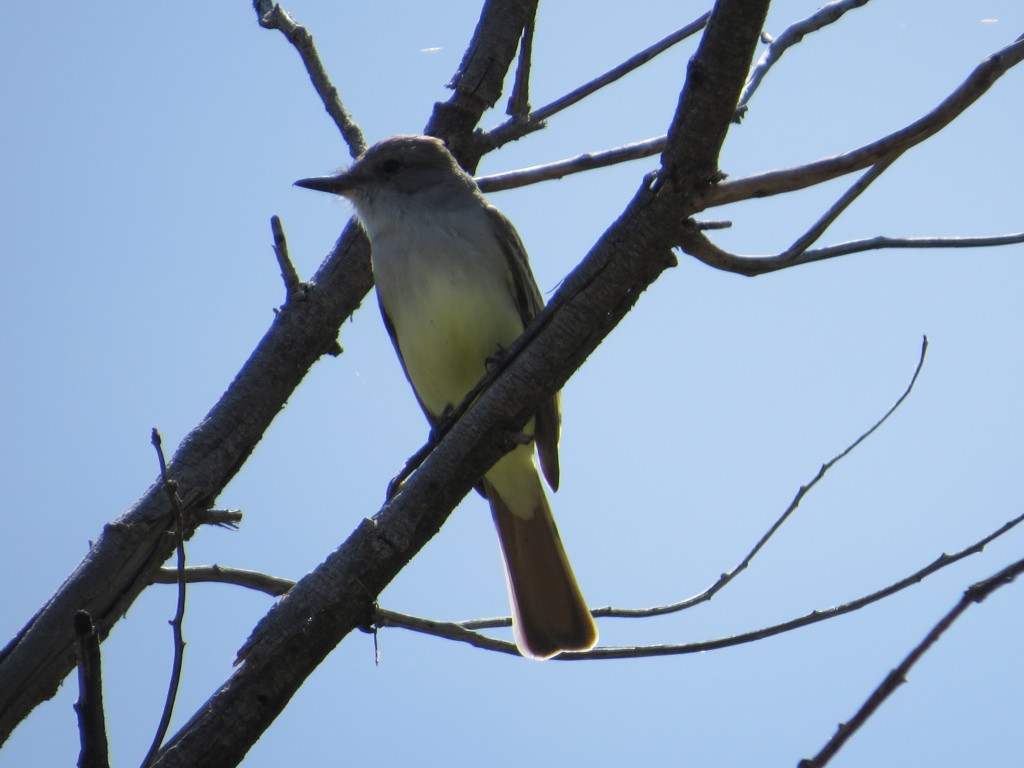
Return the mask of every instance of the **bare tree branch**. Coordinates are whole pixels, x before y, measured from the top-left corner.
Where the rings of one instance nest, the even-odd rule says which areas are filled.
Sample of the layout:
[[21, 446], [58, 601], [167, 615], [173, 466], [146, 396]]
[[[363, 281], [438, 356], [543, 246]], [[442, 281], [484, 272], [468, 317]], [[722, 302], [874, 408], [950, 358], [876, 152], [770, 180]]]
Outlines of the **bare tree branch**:
[[873, 166], [856, 181], [804, 235], [797, 239], [782, 255], [786, 258], [792, 259], [805, 252], [827, 229], [860, 195], [872, 183], [894, 163], [898, 156], [889, 159]]
[[286, 301], [301, 298], [305, 291], [305, 287], [300, 278], [296, 269], [289, 256], [287, 242], [279, 216], [273, 215], [271, 219], [271, 225], [274, 243], [273, 248], [281, 273], [286, 290]]
[[[418, 617], [378, 608], [374, 618], [374, 626], [381, 628], [389, 627], [405, 629], [447, 640], [463, 642], [480, 649], [499, 652], [515, 656], [521, 655], [514, 642], [502, 640], [488, 636], [469, 628], [469, 622], [446, 622]], [[496, 619], [497, 624], [488, 626], [510, 626], [510, 620]]]
[[[207, 566], [192, 566], [185, 569], [184, 574], [187, 583], [215, 582], [240, 586], [259, 591], [275, 597], [285, 594], [295, 585], [295, 581], [251, 570], [214, 565]], [[153, 583], [168, 584], [177, 583], [179, 570], [172, 568], [161, 568], [154, 575]]]
[[782, 57], [786, 50], [802, 41], [805, 36], [839, 20], [847, 11], [866, 5], [869, 0], [833, 0], [820, 8], [808, 17], [790, 25], [777, 37], [771, 41], [752, 71], [739, 100], [739, 107], [744, 110], [770, 68]]
[[[718, 185], [718, 155], [746, 77], [767, 0], [719, 0], [689, 71], [656, 182], [643, 184], [627, 208], [511, 351], [495, 383], [452, 429], [398, 495], [273, 609], [243, 648], [242, 665], [158, 757], [157, 765], [235, 765], [319, 661], [353, 628], [370, 624], [374, 597], [434, 533], [451, 508], [502, 450], [501, 434], [527, 421], [539, 402], [557, 390], [627, 312], [650, 283], [675, 262], [671, 251], [688, 216], [735, 195], [774, 194], [802, 181], [763, 174]], [[350, 227], [311, 281], [305, 302], [287, 302], [225, 395], [179, 447], [167, 470], [183, 496], [183, 538], [189, 538], [229, 479], [235, 474], [311, 364], [335, 344], [339, 324], [357, 308], [371, 284], [365, 239]], [[58, 592], [0, 654], [0, 742], [35, 704], [51, 695], [73, 664], [74, 650], [68, 619], [80, 606], [88, 609], [104, 637], [174, 548], [166, 534], [175, 512], [156, 483], [130, 511], [106, 528], [87, 559]], [[456, 95], [436, 108], [426, 132], [443, 137], [470, 171], [488, 146], [473, 134], [481, 113], [497, 99], [517, 42], [537, 4], [522, 0], [492, 0], [486, 4], [472, 44], [453, 82]], [[789, 171], [838, 175], [886, 160], [893, 146], [886, 146], [883, 157], [833, 158]], [[914, 126], [894, 141], [902, 150], [924, 139], [902, 136]]]
[[[725, 271], [741, 271], [748, 275], [750, 270], [764, 270], [768, 265], [779, 269], [800, 264], [800, 258], [807, 250], [860, 194], [896, 161], [898, 154], [874, 166], [852, 185], [808, 231], [784, 251], [775, 256], [762, 258], [733, 255], [713, 245], [704, 233], [705, 228], [698, 226], [683, 238], [683, 248], [702, 261]], [[726, 265], [736, 268], [730, 270]]]
[[[688, 200], [720, 179], [718, 158], [736, 111], [739, 96], [749, 71], [750, 58], [758, 43], [769, 5], [768, 0], [736, 0], [717, 3], [697, 51], [688, 64], [687, 82], [707, 84], [703, 88], [689, 87], [683, 89], [675, 115], [669, 129], [658, 182], [677, 189]], [[719, 55], [714, 57], [707, 56], [708, 50], [716, 50]], [[678, 212], [685, 217], [692, 212], [687, 210]]]
[[498, 191], [525, 186], [547, 180], [559, 179], [572, 174], [642, 158], [657, 155], [664, 149], [666, 138], [662, 136], [608, 150], [582, 154], [575, 157], [543, 165], [501, 173], [477, 177], [476, 182], [483, 192]]
[[476, 130], [483, 112], [497, 102], [501, 94], [504, 80], [524, 31], [536, 14], [538, 0], [486, 0], [472, 38], [458, 69], [448, 85], [455, 92], [448, 102], [435, 104], [433, 112], [423, 133], [444, 139], [449, 149], [466, 171], [473, 174], [483, 154], [492, 148]]
[[262, 27], [281, 31], [299, 54], [316, 92], [320, 97], [325, 108], [344, 138], [352, 157], [356, 157], [366, 149], [366, 142], [359, 127], [351, 118], [344, 107], [337, 92], [323, 66], [311, 35], [306, 28], [299, 25], [287, 14], [280, 5], [269, 0], [254, 0], [253, 5]]
[[794, 256], [788, 255], [788, 251], [772, 256], [750, 256], [733, 254], [720, 248], [713, 243], [694, 224], [683, 237], [683, 246], [688, 254], [717, 269], [747, 276], [756, 276], [787, 268], [870, 250], [889, 249], [927, 248], [931, 249], [989, 247], [1024, 243], [1024, 232], [992, 236], [966, 237], [929, 237], [899, 238], [880, 236], [845, 242], [817, 249], [811, 249]]
[[903, 392], [885, 414], [840, 453], [822, 465], [813, 479], [800, 487], [790, 504], [783, 513], [747, 554], [740, 563], [731, 570], [722, 574], [717, 581], [701, 593], [685, 600], [673, 604], [641, 609], [618, 609], [610, 607], [595, 609], [593, 613], [595, 617], [612, 617], [639, 618], [662, 615], [684, 610], [709, 600], [740, 573], [745, 570], [753, 559], [775, 533], [789, 518], [804, 498], [824, 477], [834, 466], [853, 451], [888, 420], [902, 404], [911, 393], [923, 367], [927, 353], [928, 339], [924, 336], [918, 362], [910, 381]]
[[238, 528], [243, 516], [241, 510], [235, 509], [208, 509], [197, 513], [197, 520], [198, 524], [213, 525], [234, 530]]
[[[655, 655], [678, 655], [707, 651], [745, 643], [786, 632], [853, 612], [917, 584], [931, 575], [968, 557], [982, 552], [987, 545], [1014, 529], [1024, 521], [1024, 513], [1010, 520], [978, 541], [953, 554], [944, 553], [928, 564], [889, 586], [852, 601], [826, 609], [816, 610], [804, 616], [779, 624], [730, 637], [677, 645], [638, 646], [626, 648], [598, 648], [586, 653], [572, 654], [573, 659], [602, 658], [633, 658]], [[452, 622], [415, 616], [377, 607], [373, 619], [374, 626], [406, 629], [444, 639], [459, 641], [481, 649], [519, 655], [515, 644], [481, 634], [478, 630], [510, 627], [509, 617], [474, 619]], [[214, 566], [187, 568], [186, 577], [189, 582], [221, 582], [258, 590], [274, 596], [286, 593], [295, 585], [294, 581], [247, 570]], [[659, 608], [634, 610], [608, 607], [594, 610], [594, 616], [601, 617], [659, 615], [665, 612]], [[177, 578], [176, 570], [165, 568], [158, 572], [157, 582], [174, 583]], [[835, 464], [870, 434], [870, 430], [828, 464]], [[812, 483], [799, 489], [798, 496], [802, 498], [824, 474], [824, 466]], [[684, 607], [703, 601], [699, 596], [673, 605]], [[754, 549], [759, 548], [777, 527], [778, 522]], [[887, 415], [874, 428], [882, 424]]]
[[175, 512], [174, 531], [177, 559], [176, 575], [177, 597], [175, 614], [171, 622], [173, 637], [173, 654], [172, 669], [164, 705], [158, 726], [150, 747], [142, 763], [143, 768], [151, 764], [166, 735], [170, 722], [180, 683], [183, 664], [185, 644], [183, 633], [183, 626], [186, 598], [186, 562], [184, 544], [184, 513], [176, 485], [169, 475], [162, 447], [162, 439], [157, 429], [151, 431], [152, 444], [156, 450], [163, 487]]
[[[821, 160], [802, 166], [723, 181], [712, 188], [703, 207], [707, 208], [747, 199], [798, 190], [871, 166], [887, 166], [909, 148], [917, 145], [944, 127], [970, 106], [1000, 77], [1024, 58], [1024, 46], [1017, 42], [986, 59], [951, 96], [930, 113], [909, 126], [873, 143], [839, 156]], [[538, 166], [479, 177], [476, 181], [484, 192], [498, 191], [565, 177], [572, 174], [658, 154], [665, 149], [667, 136], [660, 136], [616, 148], [590, 153]], [[851, 6], [863, 4], [868, 0], [857, 0]]]
[[[224, 395], [205, 418], [181, 443], [167, 469], [177, 484], [185, 509], [185, 538], [189, 538], [226, 483], [234, 476], [314, 361], [335, 342], [340, 323], [355, 310], [372, 283], [365, 239], [348, 233], [313, 278], [307, 299], [281, 307], [268, 331]], [[165, 535], [173, 520], [173, 511], [160, 483], [156, 483], [118, 520], [106, 526], [79, 567], [0, 653], [0, 741], [4, 740], [17, 723], [36, 705], [52, 695], [74, 664], [74, 642], [70, 619], [78, 609], [88, 610], [102, 639], [174, 549], [173, 539]]]
[[[778, 624], [731, 636], [689, 643], [620, 647], [599, 647], [586, 652], [566, 653], [556, 656], [555, 660], [577, 661], [599, 659], [617, 659], [680, 655], [710, 651], [752, 642], [808, 626], [859, 610], [919, 583], [929, 576], [969, 556], [979, 553], [990, 543], [1024, 522], [1024, 513], [1009, 521], [995, 531], [966, 548], [951, 555], [944, 553], [930, 563], [889, 586], [843, 604], [825, 609], [815, 610], [803, 616]], [[456, 622], [445, 622], [379, 609], [377, 613], [377, 626], [398, 627], [446, 639], [464, 642], [478, 648], [517, 655], [514, 643], [497, 640], [474, 630], [504, 627], [509, 625], [508, 618], [481, 619]]]
[[[223, 396], [199, 425], [183, 441], [167, 466], [170, 477], [176, 482], [185, 510], [185, 539], [190, 537], [222, 489], [239, 469], [314, 361], [335, 343], [339, 326], [357, 307], [372, 283], [366, 242], [352, 233], [343, 235], [335, 250], [314, 276], [306, 300], [281, 307], [267, 333]], [[154, 484], [119, 520], [107, 525], [80, 566], [0, 653], [0, 743], [30, 710], [52, 695], [74, 664], [74, 641], [70, 623], [76, 609], [88, 610], [102, 639], [126, 611], [140, 591], [152, 581], [151, 574], [174, 550], [173, 538], [165, 535], [175, 515], [160, 482]]]
[[81, 747], [78, 764], [79, 768], [109, 768], [108, 745], [105, 722], [101, 665], [101, 655], [98, 638], [88, 612], [80, 611], [75, 614], [74, 623], [78, 664], [79, 697], [74, 706], [78, 718]]
[[792, 168], [769, 171], [722, 182], [708, 189], [704, 197], [704, 207], [716, 206], [757, 197], [763, 197], [803, 189], [890, 159], [921, 143], [945, 127], [975, 102], [1005, 73], [1024, 59], [1024, 38], [1018, 40], [987, 57], [955, 90], [934, 109], [913, 123], [883, 138], [854, 150]]
[[[288, 303], [277, 312], [272, 325], [223, 396], [176, 450], [167, 470], [176, 483], [185, 508], [185, 539], [189, 538], [227, 482], [235, 475], [313, 363], [322, 355], [336, 348], [338, 328], [358, 307], [372, 285], [368, 244], [357, 227], [348, 227], [311, 281], [304, 301]], [[71, 629], [73, 612], [82, 608], [90, 613], [102, 639], [130, 606], [141, 590], [153, 581], [152, 575], [174, 550], [173, 540], [165, 536], [174, 514], [160, 483], [155, 483], [119, 520], [105, 527], [85, 559], [48, 602], [0, 652], [0, 744], [39, 702], [51, 697], [75, 663], [75, 644]], [[483, 17], [481, 26], [493, 47], [476, 38], [463, 62], [464, 73], [456, 77], [456, 93], [448, 104], [436, 105], [430, 125], [436, 135], [449, 140], [446, 130], [459, 131], [463, 146], [485, 108], [498, 97], [508, 61], [496, 76], [472, 79], [479, 71], [502, 66], [494, 51], [505, 50], [510, 61], [523, 26], [501, 26], [513, 15], [525, 16], [534, 3], [511, 0], [491, 0], [484, 9], [494, 8], [502, 23]], [[504, 46], [496, 42], [503, 34], [507, 39]]]
[[980, 603], [998, 589], [1011, 583], [1024, 572], [1024, 560], [1020, 560], [966, 590], [960, 600], [932, 629], [926, 636], [885, 679], [873, 692], [852, 719], [840, 725], [836, 733], [814, 758], [801, 760], [799, 768], [821, 768], [828, 764], [849, 739], [899, 687], [907, 681], [907, 675], [916, 663], [972, 604]]
[[529, 98], [530, 76], [532, 61], [532, 47], [536, 16], [536, 8], [535, 7], [524, 29], [520, 42], [520, 53], [513, 86], [507, 108], [507, 113], [517, 119], [525, 118], [530, 110]]
[[554, 101], [523, 116], [511, 111], [512, 119], [486, 132], [487, 139], [493, 148], [497, 148], [530, 132], [543, 127], [544, 121], [561, 111], [575, 104], [604, 87], [618, 80], [653, 59], [658, 55], [703, 29], [711, 15], [709, 11], [689, 24], [671, 34], [628, 59], [620, 65]]

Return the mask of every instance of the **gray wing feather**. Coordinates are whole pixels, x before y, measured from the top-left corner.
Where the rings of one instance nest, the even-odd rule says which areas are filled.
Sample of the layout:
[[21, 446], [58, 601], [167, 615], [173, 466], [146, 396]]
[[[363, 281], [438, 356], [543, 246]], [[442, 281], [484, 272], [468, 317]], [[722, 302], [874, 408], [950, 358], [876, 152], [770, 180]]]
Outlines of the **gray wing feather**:
[[[487, 206], [486, 211], [491, 218], [509, 269], [515, 301], [525, 328], [542, 309], [544, 302], [529, 265], [525, 249], [513, 225], [502, 213], [492, 206]], [[535, 440], [538, 450], [542, 471], [552, 489], [557, 490], [559, 483], [558, 445], [560, 428], [560, 393], [556, 393], [540, 407], [535, 417]]]

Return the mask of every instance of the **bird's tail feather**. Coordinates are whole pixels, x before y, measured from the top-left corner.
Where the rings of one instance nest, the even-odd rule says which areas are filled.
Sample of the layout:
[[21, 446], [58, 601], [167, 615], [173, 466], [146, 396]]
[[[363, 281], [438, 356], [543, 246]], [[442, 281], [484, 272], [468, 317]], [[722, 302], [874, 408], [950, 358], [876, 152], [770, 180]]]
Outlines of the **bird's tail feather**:
[[523, 655], [544, 660], [563, 651], [587, 651], [597, 643], [597, 629], [576, 581], [562, 544], [536, 468], [530, 458], [523, 462], [518, 449], [505, 457], [483, 480], [502, 549], [513, 617], [513, 628], [517, 645]]

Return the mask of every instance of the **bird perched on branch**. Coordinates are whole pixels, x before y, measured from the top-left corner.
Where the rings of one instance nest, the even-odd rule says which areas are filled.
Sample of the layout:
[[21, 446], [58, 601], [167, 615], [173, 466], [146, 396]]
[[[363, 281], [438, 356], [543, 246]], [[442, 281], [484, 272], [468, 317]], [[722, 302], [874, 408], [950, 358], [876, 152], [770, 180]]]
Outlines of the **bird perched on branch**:
[[[513, 342], [544, 305], [521, 241], [510, 221], [488, 202], [439, 139], [422, 136], [398, 136], [383, 140], [362, 154], [349, 169], [334, 176], [299, 180], [298, 186], [340, 195], [350, 200], [370, 242], [372, 266], [385, 325], [422, 409], [432, 425], [459, 403], [487, 372], [488, 362]], [[534, 443], [543, 473], [553, 490], [558, 486], [559, 399], [557, 393], [543, 405], [523, 431], [534, 439], [514, 448], [489, 469], [480, 483], [491, 508], [503, 554], [517, 646], [523, 655], [543, 660], [564, 651], [588, 650], [597, 642], [597, 629], [577, 584], [559, 536], [534, 460]]]

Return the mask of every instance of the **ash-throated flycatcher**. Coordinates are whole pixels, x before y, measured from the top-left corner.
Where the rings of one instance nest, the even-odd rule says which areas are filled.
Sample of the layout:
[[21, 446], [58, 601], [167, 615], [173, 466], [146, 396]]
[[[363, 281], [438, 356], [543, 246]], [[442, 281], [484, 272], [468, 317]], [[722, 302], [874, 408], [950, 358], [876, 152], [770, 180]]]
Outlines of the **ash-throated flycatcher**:
[[[349, 169], [334, 176], [299, 180], [297, 186], [341, 195], [350, 200], [370, 242], [373, 273], [384, 321], [408, 378], [429, 421], [435, 425], [447, 409], [455, 407], [486, 373], [488, 360], [510, 345], [544, 305], [522, 244], [510, 221], [484, 199], [472, 178], [463, 171], [439, 139], [421, 136], [396, 136], [380, 142], [361, 155]], [[482, 478], [482, 487], [491, 507], [503, 553], [517, 645], [523, 656], [544, 659], [563, 651], [592, 649], [597, 640], [597, 629], [579, 589], [565, 553], [533, 459], [533, 444], [518, 446], [498, 461]], [[557, 447], [560, 423], [558, 395], [548, 400], [524, 430], [534, 437], [544, 475], [555, 490], [559, 479]]]

